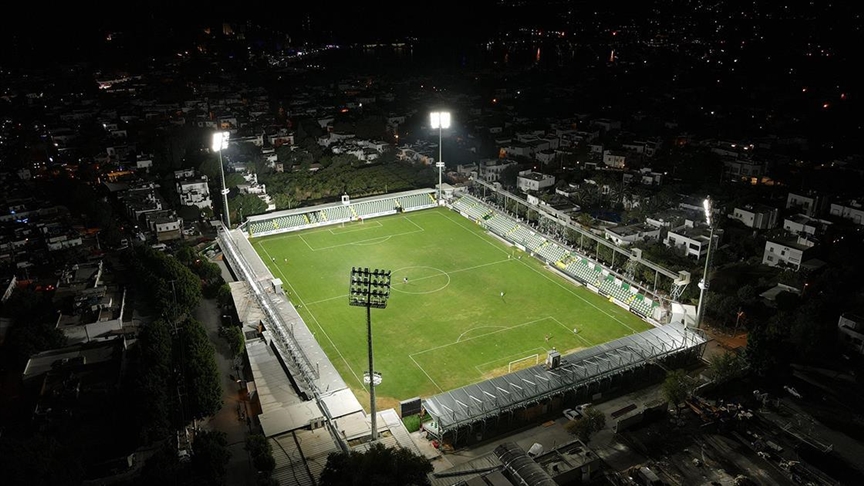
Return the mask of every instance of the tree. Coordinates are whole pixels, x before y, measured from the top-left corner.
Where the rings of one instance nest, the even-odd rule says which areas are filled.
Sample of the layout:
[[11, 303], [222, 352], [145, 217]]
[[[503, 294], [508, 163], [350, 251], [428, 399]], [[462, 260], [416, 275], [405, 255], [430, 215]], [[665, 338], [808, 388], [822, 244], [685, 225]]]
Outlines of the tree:
[[565, 423], [565, 429], [572, 434], [576, 435], [582, 443], [587, 443], [590, 439], [591, 435], [603, 429], [606, 424], [606, 417], [602, 412], [592, 407], [583, 410], [583, 415], [579, 419]]
[[184, 471], [183, 466], [179, 461], [176, 449], [170, 442], [165, 442], [161, 448], [148, 458], [141, 468], [141, 472], [134, 484], [142, 486], [148, 486], [156, 484], [183, 484]]
[[777, 352], [780, 342], [779, 336], [770, 321], [766, 323], [759, 323], [752, 328], [748, 334], [747, 345], [745, 349], [744, 355], [748, 368], [758, 375], [763, 375], [771, 371], [777, 363]]
[[508, 187], [514, 187], [516, 184], [519, 171], [518, 165], [514, 164], [508, 166], [502, 170], [500, 175], [499, 180], [503, 186]]
[[187, 393], [186, 404], [187, 417], [199, 419], [212, 415], [222, 407], [222, 389], [219, 371], [214, 356], [214, 348], [203, 325], [195, 319], [189, 319], [182, 325], [182, 335], [180, 339], [181, 356]]
[[713, 381], [718, 384], [725, 383], [744, 374], [746, 363], [742, 357], [735, 353], [729, 352], [722, 354], [715, 354], [709, 358], [709, 369], [713, 375]]
[[377, 486], [416, 485], [430, 485], [428, 474], [432, 473], [434, 469], [431, 463], [423, 456], [417, 455], [408, 449], [398, 448], [388, 448], [380, 443], [375, 443], [366, 451], [334, 452], [329, 455], [325, 466], [320, 477], [320, 485], [325, 486], [347, 486], [373, 484]]
[[241, 355], [245, 349], [245, 340], [242, 331], [238, 326], [230, 325], [224, 328], [224, 336], [229, 346], [232, 356], [236, 357]]
[[216, 298], [218, 303], [221, 307], [227, 307], [233, 304], [233, 300], [229, 283], [223, 283], [219, 288], [217, 292]]
[[226, 433], [218, 431], [204, 431], [197, 432], [192, 446], [193, 450], [192, 459], [190, 465], [192, 476], [198, 480], [198, 484], [215, 485], [224, 485], [227, 473], [226, 466], [231, 456], [227, 446]]
[[678, 369], [668, 373], [663, 385], [663, 392], [664, 396], [667, 400], [675, 405], [676, 409], [676, 415], [680, 415], [680, 406], [690, 395], [694, 387], [693, 380], [688, 376], [684, 370]]
[[272, 448], [267, 438], [259, 433], [247, 436], [244, 448], [249, 453], [256, 471], [265, 473], [269, 475], [275, 468], [275, 460], [272, 455]]
[[261, 214], [267, 211], [267, 204], [257, 196], [252, 194], [239, 194], [228, 201], [231, 214], [231, 221], [235, 224], [243, 223], [240, 219], [240, 212], [242, 207], [242, 214], [244, 218], [252, 215]]

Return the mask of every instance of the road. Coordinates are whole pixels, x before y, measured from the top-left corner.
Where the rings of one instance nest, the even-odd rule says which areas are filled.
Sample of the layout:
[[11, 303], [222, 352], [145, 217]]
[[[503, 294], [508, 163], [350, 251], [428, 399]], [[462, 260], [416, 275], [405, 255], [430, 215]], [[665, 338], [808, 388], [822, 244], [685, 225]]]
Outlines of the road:
[[193, 316], [204, 325], [216, 350], [215, 358], [222, 377], [223, 397], [223, 406], [221, 410], [200, 426], [204, 430], [217, 430], [225, 433], [232, 458], [227, 465], [227, 484], [231, 486], [255, 485], [255, 473], [248, 455], [244, 448], [246, 437], [249, 431], [246, 421], [241, 419], [237, 409], [244, 410], [244, 416], [249, 416], [245, 411], [246, 403], [241, 400], [240, 387], [235, 380], [238, 373], [234, 368], [234, 361], [231, 356], [226, 342], [218, 334], [221, 316], [221, 311], [214, 299], [202, 299]]

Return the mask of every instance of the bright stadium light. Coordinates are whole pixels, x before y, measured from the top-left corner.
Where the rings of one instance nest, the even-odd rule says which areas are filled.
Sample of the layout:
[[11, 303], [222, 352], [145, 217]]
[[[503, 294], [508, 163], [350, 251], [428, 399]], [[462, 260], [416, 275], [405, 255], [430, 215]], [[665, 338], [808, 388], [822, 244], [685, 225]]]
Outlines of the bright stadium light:
[[374, 371], [373, 347], [371, 321], [371, 308], [385, 308], [390, 295], [391, 271], [377, 269], [370, 271], [369, 268], [352, 267], [350, 279], [349, 294], [349, 305], [365, 307], [366, 311], [368, 358], [368, 371], [364, 373], [364, 379], [368, 379], [370, 395], [371, 429], [371, 441], [377, 440], [377, 428], [375, 388], [381, 381], [381, 374]]
[[442, 194], [442, 171], [445, 165], [443, 161], [442, 152], [442, 130], [450, 127], [451, 118], [449, 112], [445, 112], [431, 112], [430, 115], [431, 127], [434, 129], [438, 128], [439, 134], [439, 157], [436, 166], [438, 169], [439, 176], [438, 187], [438, 200], [440, 205]]
[[225, 180], [222, 157], [222, 151], [228, 148], [230, 133], [226, 131], [213, 133], [211, 149], [219, 154], [219, 162], [222, 188], [221, 192], [223, 197], [223, 209], [226, 229], [230, 229], [230, 216], [227, 196], [229, 192], [225, 186]]
[[709, 238], [702, 278], [699, 283], [700, 293], [697, 310], [696, 323], [696, 328], [701, 328], [702, 324], [702, 319], [704, 311], [704, 304], [703, 300], [705, 293], [709, 286], [709, 276], [711, 253], [714, 237], [714, 227], [712, 224], [712, 203], [709, 197], [703, 201], [703, 207], [705, 211], [706, 223], [709, 228]]

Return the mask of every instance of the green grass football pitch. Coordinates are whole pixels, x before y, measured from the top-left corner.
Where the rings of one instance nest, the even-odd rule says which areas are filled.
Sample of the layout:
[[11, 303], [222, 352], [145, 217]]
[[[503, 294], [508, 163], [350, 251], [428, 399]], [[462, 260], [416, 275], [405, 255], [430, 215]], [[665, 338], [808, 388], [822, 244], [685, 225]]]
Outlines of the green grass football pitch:
[[388, 402], [429, 395], [467, 385], [545, 360], [546, 355], [553, 347], [564, 354], [650, 328], [649, 324], [598, 295], [567, 280], [541, 262], [487, 234], [481, 226], [447, 209], [439, 208], [253, 239], [253, 246], [285, 288], [298, 311], [347, 384], [360, 396], [367, 396], [361, 378], [368, 367], [365, 308], [349, 306], [348, 295], [351, 267], [392, 270], [391, 296], [385, 309], [371, 309], [376, 371], [382, 373], [383, 381], [376, 389], [379, 401]]

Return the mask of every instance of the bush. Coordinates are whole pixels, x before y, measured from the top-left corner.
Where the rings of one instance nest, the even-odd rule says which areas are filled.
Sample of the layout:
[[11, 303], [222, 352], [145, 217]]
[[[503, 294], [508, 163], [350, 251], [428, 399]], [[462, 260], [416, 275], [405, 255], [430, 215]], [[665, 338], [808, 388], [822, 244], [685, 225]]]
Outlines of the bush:
[[402, 419], [403, 423], [408, 431], [409, 432], [415, 432], [419, 430], [422, 422], [421, 421], [420, 415], [410, 415]]

